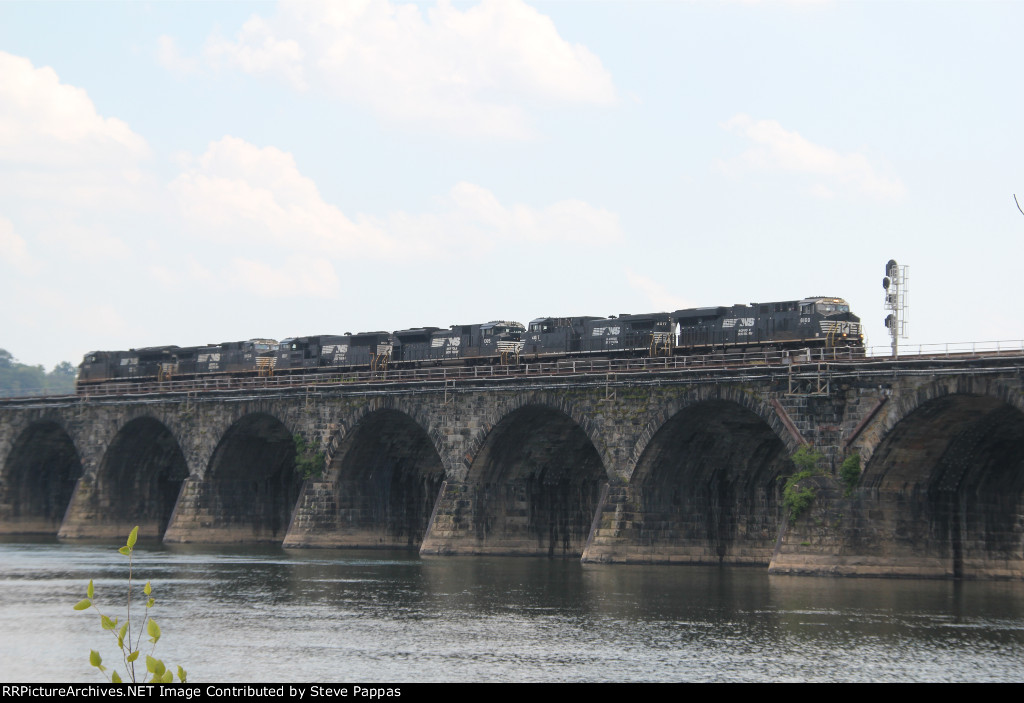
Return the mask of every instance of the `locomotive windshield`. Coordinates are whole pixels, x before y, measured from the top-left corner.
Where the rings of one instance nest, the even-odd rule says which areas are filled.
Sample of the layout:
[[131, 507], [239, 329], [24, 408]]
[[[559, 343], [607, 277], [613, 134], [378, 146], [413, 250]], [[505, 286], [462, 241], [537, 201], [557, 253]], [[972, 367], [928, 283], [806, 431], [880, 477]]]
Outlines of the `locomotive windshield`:
[[816, 304], [817, 312], [826, 315], [841, 313], [845, 313], [849, 312], [849, 306], [846, 304], [842, 304], [830, 302], [820, 302]]
[[828, 297], [815, 297], [800, 301], [800, 315], [808, 315], [814, 313], [826, 316], [849, 313], [850, 309], [849, 304], [844, 299]]

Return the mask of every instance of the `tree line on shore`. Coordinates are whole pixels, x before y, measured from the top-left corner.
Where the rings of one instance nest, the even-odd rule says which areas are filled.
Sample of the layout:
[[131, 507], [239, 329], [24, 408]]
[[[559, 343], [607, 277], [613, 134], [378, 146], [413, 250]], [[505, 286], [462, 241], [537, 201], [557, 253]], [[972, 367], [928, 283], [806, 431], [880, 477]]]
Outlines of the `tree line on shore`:
[[77, 373], [77, 368], [69, 362], [65, 361], [59, 363], [47, 373], [42, 365], [30, 365], [19, 362], [6, 349], [0, 349], [0, 397], [14, 397], [36, 395], [50, 395], [71, 394], [75, 393], [75, 380]]

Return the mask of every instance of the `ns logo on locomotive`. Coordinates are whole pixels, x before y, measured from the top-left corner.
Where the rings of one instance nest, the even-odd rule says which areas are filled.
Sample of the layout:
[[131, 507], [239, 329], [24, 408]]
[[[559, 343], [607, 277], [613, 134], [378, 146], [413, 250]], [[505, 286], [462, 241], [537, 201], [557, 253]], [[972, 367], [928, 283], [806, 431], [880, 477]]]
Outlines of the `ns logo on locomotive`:
[[275, 340], [257, 339], [196, 347], [163, 346], [123, 351], [89, 352], [79, 367], [78, 385], [80, 390], [111, 381], [154, 381], [221, 376], [274, 375], [349, 370], [353, 371], [454, 364], [514, 364], [571, 357], [601, 357], [658, 356], [825, 347], [864, 347], [860, 321], [842, 298], [816, 296], [800, 300], [679, 310], [670, 313], [626, 314], [610, 317], [543, 317], [532, 320], [527, 327], [518, 322], [494, 321], [482, 324], [453, 325], [447, 329], [432, 327], [338, 335], [322, 335]]

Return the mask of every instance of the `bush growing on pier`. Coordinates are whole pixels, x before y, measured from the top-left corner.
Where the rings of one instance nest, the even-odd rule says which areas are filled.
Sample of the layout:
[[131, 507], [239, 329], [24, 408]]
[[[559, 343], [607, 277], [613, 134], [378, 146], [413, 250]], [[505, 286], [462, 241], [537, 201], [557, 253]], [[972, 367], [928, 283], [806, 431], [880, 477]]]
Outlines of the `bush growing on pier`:
[[318, 452], [312, 443], [308, 443], [304, 437], [300, 434], [294, 434], [293, 437], [296, 453], [296, 457], [295, 461], [297, 470], [303, 479], [318, 478], [322, 476], [325, 463], [325, 456], [322, 451]]
[[845, 487], [844, 496], [850, 496], [860, 480], [861, 472], [861, 466], [859, 454], [855, 453], [847, 457], [840, 466], [840, 478]]
[[[147, 581], [142, 590], [145, 600], [144, 615], [138, 629], [134, 633], [131, 618], [133, 568], [132, 556], [140, 527], [136, 526], [129, 535], [125, 546], [121, 547], [118, 551], [129, 558], [127, 611], [123, 624], [118, 628], [119, 619], [109, 617], [100, 612], [93, 600], [95, 596], [93, 581], [89, 581], [86, 597], [74, 606], [75, 611], [96, 608], [100, 618], [101, 628], [114, 636], [122, 655], [127, 681], [133, 683], [144, 683], [148, 680], [157, 683], [172, 683], [175, 674], [160, 660], [152, 656], [161, 635], [159, 625], [150, 616], [150, 609], [155, 605], [151, 584]], [[90, 664], [98, 669], [111, 683], [123, 683], [122, 679], [116, 670], [111, 670], [109, 675], [98, 650], [90, 650]], [[145, 658], [146, 669], [139, 680], [135, 665], [140, 656], [143, 635], [147, 635], [152, 646]], [[176, 672], [181, 683], [186, 682], [187, 672], [179, 665]]]
[[783, 488], [783, 504], [787, 512], [790, 522], [796, 522], [799, 518], [810, 506], [815, 496], [815, 488], [808, 486], [801, 487], [799, 482], [822, 473], [818, 465], [823, 455], [811, 449], [808, 445], [803, 445], [790, 457], [797, 469], [796, 473], [786, 478]]

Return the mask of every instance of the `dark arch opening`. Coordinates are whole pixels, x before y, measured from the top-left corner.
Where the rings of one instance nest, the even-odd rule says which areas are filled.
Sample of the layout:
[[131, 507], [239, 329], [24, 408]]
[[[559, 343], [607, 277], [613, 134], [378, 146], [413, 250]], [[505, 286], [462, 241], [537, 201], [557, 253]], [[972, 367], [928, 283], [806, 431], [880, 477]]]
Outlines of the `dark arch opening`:
[[260, 413], [246, 416], [231, 426], [220, 441], [212, 457], [207, 482], [213, 506], [213, 523], [218, 541], [282, 541], [288, 527], [303, 481], [295, 469], [296, 450], [292, 435], [282, 423], [271, 415]]
[[995, 397], [952, 394], [929, 401], [900, 421], [877, 447], [866, 467], [861, 482], [877, 502], [877, 529], [896, 542], [896, 547], [917, 555], [948, 561], [950, 573], [955, 576], [998, 574], [1002, 568], [1020, 572], [1024, 565], [1021, 553], [1023, 527], [1020, 523], [1019, 508], [1024, 486], [1024, 413]]
[[32, 424], [15, 440], [7, 460], [0, 489], [1, 531], [11, 534], [56, 534], [65, 515], [77, 482], [83, 471], [81, 461], [69, 435], [55, 422], [44, 421]]
[[580, 557], [586, 544], [602, 488], [607, 479], [601, 458], [586, 433], [567, 414], [545, 406], [529, 405], [511, 413], [492, 429], [470, 468], [470, 483], [475, 489], [474, 528], [483, 552]]
[[639, 505], [633, 530], [633, 539], [654, 549], [655, 561], [660, 553], [666, 561], [679, 556], [696, 563], [724, 562], [766, 564], [770, 561], [779, 526], [778, 477], [791, 473], [792, 464], [785, 445], [763, 418], [732, 401], [714, 400], [690, 405], [674, 415], [656, 432], [642, 454], [631, 482]]
[[140, 525], [140, 535], [159, 538], [163, 536], [173, 512], [183, 482], [188, 476], [187, 463], [178, 442], [168, 428], [154, 418], [138, 418], [127, 423], [117, 434], [107, 450], [97, 475], [98, 494], [103, 511], [100, 516], [103, 521], [114, 523], [122, 529]]
[[419, 548], [429, 524], [434, 505], [445, 477], [443, 463], [426, 431], [408, 415], [395, 410], [381, 410], [365, 416], [342, 442], [329, 468], [329, 475], [337, 477], [336, 499], [340, 542], [345, 546]]

